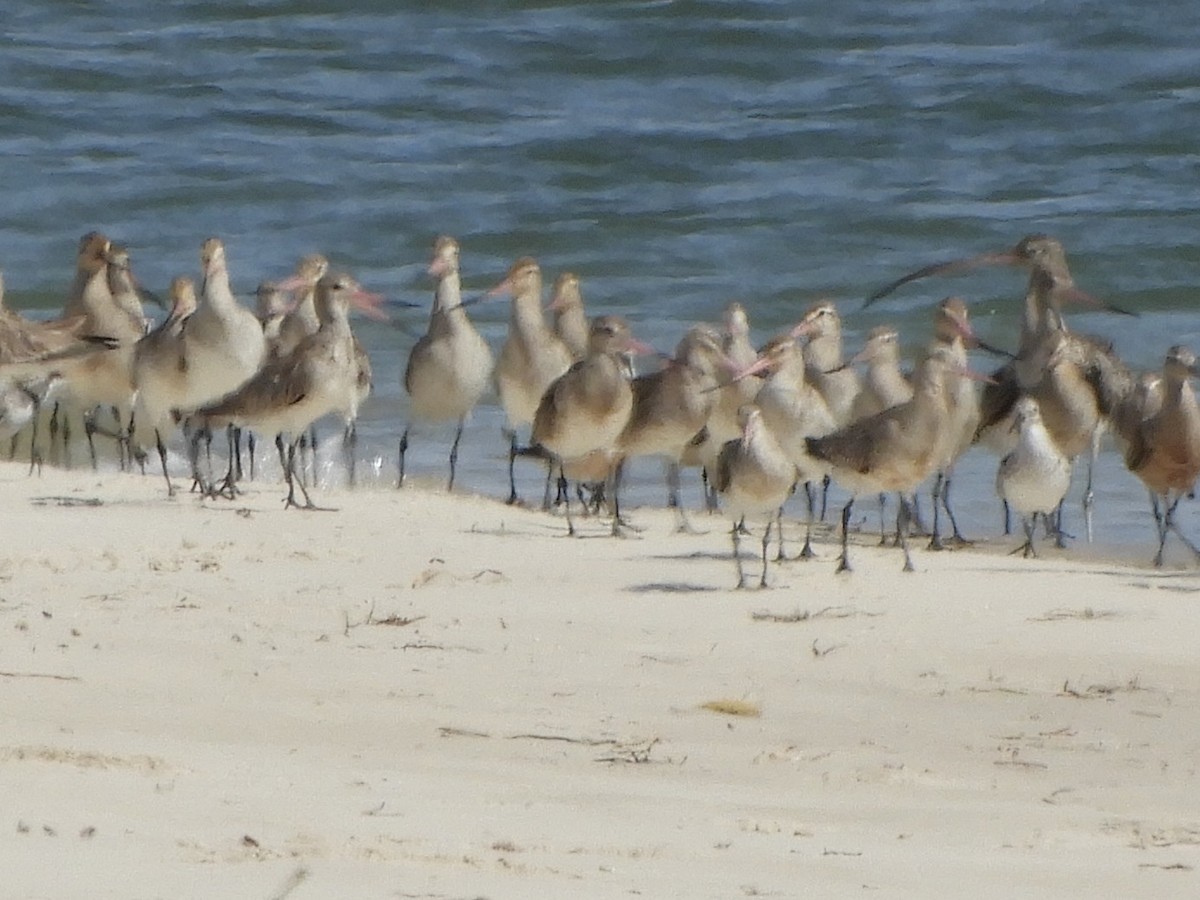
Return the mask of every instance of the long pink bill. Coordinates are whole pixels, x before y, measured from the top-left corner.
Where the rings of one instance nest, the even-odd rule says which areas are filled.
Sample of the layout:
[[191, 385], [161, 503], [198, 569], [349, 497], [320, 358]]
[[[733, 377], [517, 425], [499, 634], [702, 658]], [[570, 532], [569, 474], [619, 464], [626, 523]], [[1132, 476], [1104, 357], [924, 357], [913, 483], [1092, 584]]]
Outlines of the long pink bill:
[[946, 310], [945, 315], [953, 325], [968, 347], [974, 347], [992, 355], [1012, 360], [1018, 358], [1015, 354], [984, 341], [977, 334], [969, 321]]
[[946, 371], [953, 374], [986, 384], [998, 384], [998, 381], [989, 375], [981, 373], [968, 367], [955, 365], [947, 365]]
[[359, 289], [352, 292], [349, 297], [350, 305], [369, 318], [379, 321], [390, 321], [391, 317], [382, 309], [385, 299], [383, 295]]
[[624, 352], [634, 355], [653, 356], [661, 360], [668, 361], [673, 360], [673, 357], [659, 350], [653, 346], [638, 339], [631, 337], [629, 339]]
[[275, 283], [276, 289], [283, 292], [292, 292], [312, 286], [313, 282], [309, 279], [303, 276], [295, 274]]
[[704, 393], [716, 391], [723, 389], [764, 371], [771, 365], [771, 356], [760, 356], [747, 366], [739, 368], [729, 359], [725, 357], [724, 364], [729, 372], [730, 377], [713, 386], [704, 389]]

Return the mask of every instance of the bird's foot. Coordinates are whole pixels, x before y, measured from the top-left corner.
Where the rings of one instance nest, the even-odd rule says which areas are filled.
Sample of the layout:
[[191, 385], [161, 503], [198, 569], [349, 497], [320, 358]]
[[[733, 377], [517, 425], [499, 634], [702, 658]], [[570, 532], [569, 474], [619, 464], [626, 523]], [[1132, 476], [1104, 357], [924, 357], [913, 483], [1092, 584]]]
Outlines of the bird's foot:
[[320, 506], [314, 503], [311, 499], [306, 497], [303, 503], [297, 502], [295, 498], [290, 495], [284, 499], [285, 509], [295, 509], [303, 511], [330, 512], [336, 512], [337, 508], [326, 507]]

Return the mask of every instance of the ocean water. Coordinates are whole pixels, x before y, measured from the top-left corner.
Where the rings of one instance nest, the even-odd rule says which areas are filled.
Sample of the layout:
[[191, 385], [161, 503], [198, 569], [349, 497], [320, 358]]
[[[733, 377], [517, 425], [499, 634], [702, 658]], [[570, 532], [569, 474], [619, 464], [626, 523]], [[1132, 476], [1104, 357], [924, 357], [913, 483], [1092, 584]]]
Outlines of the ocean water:
[[[197, 0], [149, 4], [19, 0], [8, 5], [0, 41], [0, 257], [11, 306], [50, 314], [62, 304], [79, 235], [95, 228], [130, 246], [141, 281], [161, 292], [176, 273], [198, 274], [198, 246], [210, 234], [225, 239], [235, 289], [247, 292], [317, 250], [394, 300], [426, 304], [432, 291], [423, 269], [438, 233], [459, 237], [467, 292], [494, 285], [517, 255], [536, 255], [549, 281], [564, 268], [580, 273], [590, 310], [625, 314], [641, 337], [668, 350], [691, 322], [715, 319], [733, 298], [745, 303], [760, 341], [792, 322], [818, 297], [838, 301], [851, 351], [872, 325], [895, 322], [911, 355], [928, 339], [932, 303], [951, 292], [967, 298], [982, 336], [1012, 347], [1024, 273], [999, 269], [916, 283], [865, 311], [862, 298], [902, 273], [933, 260], [1009, 247], [1028, 232], [1049, 232], [1064, 241], [1080, 287], [1140, 313], [1135, 320], [1080, 308], [1069, 318], [1073, 328], [1105, 336], [1135, 368], [1155, 367], [1171, 343], [1200, 344], [1194, 293], [1199, 268], [1200, 72], [1195, 65], [1200, 5], [1164, 0], [1136, 15], [1116, 6], [1031, 2], [669, 2], [416, 4]], [[394, 479], [396, 444], [407, 414], [399, 375], [426, 313], [395, 308], [396, 325], [358, 324], [375, 366], [377, 388], [362, 413], [360, 455], [380, 486]], [[1100, 542], [1151, 549], [1153, 533], [1143, 489], [1109, 448], [1101, 460], [1096, 519]], [[501, 415], [490, 397], [471, 420], [460, 456], [462, 487], [502, 497], [506, 490]], [[957, 476], [956, 495], [965, 530], [988, 537], [998, 532], [994, 457], [972, 450]], [[410, 471], [438, 482], [444, 477], [450, 429], [414, 431]], [[635, 502], [661, 503], [657, 462], [641, 461], [631, 475]], [[474, 318], [498, 347], [508, 312], [498, 304], [479, 308]], [[536, 495], [540, 475], [526, 466], [522, 488]]]

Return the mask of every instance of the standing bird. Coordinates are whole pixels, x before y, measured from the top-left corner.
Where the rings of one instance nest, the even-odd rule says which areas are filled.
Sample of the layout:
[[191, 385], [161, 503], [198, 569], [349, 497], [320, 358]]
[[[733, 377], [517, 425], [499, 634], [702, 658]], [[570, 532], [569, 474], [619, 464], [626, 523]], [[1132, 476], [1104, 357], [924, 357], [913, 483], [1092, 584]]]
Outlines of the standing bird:
[[843, 344], [841, 319], [836, 307], [831, 301], [820, 301], [810, 308], [793, 331], [793, 337], [807, 336], [807, 342], [804, 346], [804, 355], [810, 381], [821, 394], [840, 426], [852, 422], [854, 402], [860, 390], [859, 378], [855, 369], [843, 366]]
[[[5, 302], [4, 276], [0, 271], [0, 364], [22, 361], [69, 348], [80, 340], [86, 321], [82, 316], [63, 322], [43, 322], [29, 319], [9, 309]], [[33, 427], [30, 446], [31, 471], [43, 463], [37, 433], [42, 405], [60, 385], [60, 377], [50, 379], [40, 374], [21, 376], [9, 374], [3, 381], [4, 435], [14, 438], [24, 425], [31, 423]], [[15, 445], [9, 449], [15, 455]]]
[[[901, 368], [899, 334], [893, 326], [881, 325], [870, 330], [863, 346], [845, 365], [866, 362], [867, 369], [851, 408], [851, 422], [866, 418], [911, 399], [913, 390], [908, 378]], [[888, 543], [888, 530], [885, 521], [887, 494], [882, 492], [879, 496], [881, 545]], [[913, 516], [918, 518], [915, 495], [911, 498], [899, 497], [898, 503], [912, 503]]]
[[92, 231], [80, 238], [76, 259], [76, 271], [61, 314], [63, 320], [85, 318], [89, 320], [89, 326], [103, 326], [109, 324], [108, 320], [117, 310], [108, 280], [107, 259], [111, 242], [104, 234]]
[[[201, 246], [202, 300], [178, 336], [183, 348], [181, 356], [176, 349], [170, 356], [183, 360], [182, 369], [170, 381], [153, 378], [136, 379], [138, 395], [134, 413], [138, 429], [153, 429], [159, 442], [163, 431], [175, 420], [234, 391], [251, 378], [262, 365], [266, 352], [266, 340], [256, 315], [238, 303], [230, 287], [224, 247], [218, 238], [210, 238]], [[230, 428], [229, 441], [229, 469], [222, 487], [201, 485], [210, 493], [236, 491], [237, 438]], [[204, 433], [197, 433], [188, 439], [194, 474], [198, 475], [198, 442]]]
[[279, 340], [282, 323], [292, 306], [291, 302], [286, 293], [278, 288], [277, 283], [272, 281], [262, 281], [256, 290], [256, 314], [262, 326], [267, 343], [267, 357], [275, 357], [279, 355]]
[[[757, 377], [724, 381], [716, 393], [716, 401], [704, 428], [689, 445], [680, 461], [683, 467], [700, 466], [704, 477], [706, 509], [711, 513], [718, 510], [717, 495], [711, 484], [710, 474], [715, 468], [718, 455], [727, 441], [740, 437], [742, 430], [738, 412], [744, 404], [753, 403], [762, 382]], [[721, 346], [724, 356], [735, 371], [741, 371], [754, 363], [758, 354], [750, 339], [750, 328], [746, 310], [740, 302], [734, 301], [726, 307], [723, 317]]]
[[[519, 501], [515, 483], [514, 462], [517, 455], [517, 429], [532, 424], [546, 390], [574, 363], [569, 347], [546, 325], [541, 303], [542, 275], [537, 262], [528, 256], [514, 262], [505, 278], [491, 290], [490, 295], [510, 294], [512, 298], [510, 325], [495, 368], [495, 380], [501, 403], [506, 415], [506, 433], [510, 441], [509, 460], [510, 493], [507, 502], [513, 504]], [[545, 500], [549, 501], [549, 482]]]
[[[1009, 250], [929, 265], [908, 274], [875, 292], [866, 302], [870, 305], [903, 285], [928, 276], [956, 273], [990, 265], [1019, 266], [1029, 269], [1030, 276], [1024, 300], [1018, 358], [1032, 356], [1038, 344], [1054, 331], [1066, 335], [1065, 358], [1077, 367], [1101, 414], [1100, 426], [1106, 426], [1111, 415], [1134, 389], [1134, 377], [1105, 341], [1068, 332], [1061, 310], [1063, 302], [1077, 302], [1126, 315], [1135, 315], [1124, 309], [1101, 301], [1077, 287], [1069, 269], [1064, 248], [1059, 240], [1044, 234], [1027, 235]], [[998, 432], [1000, 444], [1011, 440], [1010, 415], [1021, 390], [1013, 362], [993, 373], [992, 382], [982, 390], [979, 437], [987, 441], [989, 433]], [[1093, 472], [1103, 427], [1090, 431], [1091, 453], [1083, 499], [1083, 506], [1088, 539], [1092, 538]]]
[[170, 284], [171, 312], [160, 325], [142, 338], [134, 347], [131, 370], [135, 393], [134, 407], [128, 429], [131, 439], [139, 432], [152, 433], [168, 488], [168, 496], [174, 496], [175, 490], [168, 471], [165, 437], [175, 425], [175, 412], [193, 402], [189, 389], [190, 368], [183, 336], [186, 325], [198, 306], [194, 282], [186, 276], [178, 276]]
[[745, 519], [761, 518], [765, 520], [762, 542], [762, 568], [759, 586], [765, 588], [768, 583], [768, 548], [772, 522], [792, 491], [796, 476], [795, 468], [763, 420], [762, 412], [754, 405], [746, 405], [741, 410], [742, 437], [727, 442], [722, 448], [715, 467], [714, 486], [723, 499], [726, 513], [732, 520], [731, 535], [739, 589], [746, 585], [740, 554], [740, 532]]
[[[947, 410], [945, 387], [947, 369], [953, 364], [942, 354], [932, 354], [922, 361], [914, 377], [914, 395], [909, 401], [853, 423], [823, 437], [810, 437], [805, 440], [808, 453], [832, 467], [833, 477], [852, 494], [841, 512], [842, 552], [837, 572], [849, 571], [848, 534], [852, 506], [858, 493], [911, 492], [934, 471], [937, 465]], [[912, 571], [913, 567], [907, 544], [910, 510], [902, 503], [898, 523], [898, 536], [904, 556], [904, 571]]]
[[[427, 330], [411, 349], [404, 376], [404, 387], [410, 397], [410, 416], [424, 422], [456, 421], [456, 431], [450, 452], [448, 490], [454, 487], [458, 449], [466, 418], [480, 400], [491, 379], [493, 360], [490, 348], [473, 326], [462, 303], [459, 263], [461, 249], [454, 238], [442, 235], [435, 243], [433, 259], [427, 271], [438, 280]], [[410, 425], [406, 426], [399, 443], [399, 486], [403, 486]]]
[[[621, 536], [620, 511], [616, 501], [615, 478], [618, 439], [628, 423], [633, 406], [633, 395], [624, 356], [645, 347], [632, 338], [628, 324], [622, 317], [605, 315], [594, 318], [590, 328], [588, 357], [573, 365], [548, 388], [535, 411], [531, 441], [550, 455], [561, 479], [565, 480], [567, 463], [600, 451], [610, 458], [606, 474], [606, 495], [613, 500], [613, 536]], [[575, 535], [568, 493], [565, 504], [569, 535]]]
[[960, 546], [969, 543], [961, 533], [950, 503], [952, 477], [955, 464], [974, 442], [981, 418], [980, 395], [976, 379], [962, 374], [968, 367], [968, 345], [980, 346], [992, 352], [999, 352], [980, 341], [972, 329], [966, 304], [960, 297], [948, 297], [939, 304], [935, 317], [935, 328], [932, 352], [942, 349], [953, 363], [953, 369], [946, 374], [947, 419], [943, 452], [935, 478], [932, 496], [933, 518], [929, 549], [938, 550], [943, 548], [940, 531], [940, 507], [944, 509], [951, 524], [953, 541]]
[[[261, 367], [266, 357], [266, 339], [257, 317], [237, 301], [231, 289], [224, 244], [216, 237], [205, 240], [201, 248], [202, 280], [201, 290], [204, 301], [189, 321], [185, 341], [196, 402], [184, 408], [189, 411], [227, 395], [248, 381]], [[228, 431], [229, 465], [225, 479], [220, 486], [209, 485], [208, 493], [215, 494], [226, 492], [231, 496], [236, 493], [236, 482], [240, 475], [240, 428], [230, 427]], [[199, 435], [192, 440], [193, 473], [199, 473], [196, 464]]]
[[[317, 331], [321, 324], [316, 302], [317, 283], [329, 270], [328, 258], [319, 253], [313, 253], [300, 258], [293, 273], [275, 284], [275, 289], [292, 297], [293, 301], [286, 310], [272, 333], [264, 325], [264, 332], [268, 340], [268, 357], [287, 357], [300, 342]], [[319, 446], [315, 426], [310, 433], [300, 437], [299, 450], [301, 458], [300, 471], [305, 474], [311, 466], [315, 471], [315, 457]], [[280, 457], [281, 466], [285, 465], [285, 449], [282, 437], [276, 434], [274, 442]], [[254, 453], [254, 439], [252, 431], [250, 438], [251, 457]]]
[[589, 322], [587, 317], [581, 292], [579, 276], [571, 272], [564, 272], [557, 278], [553, 289], [551, 302], [548, 308], [553, 314], [553, 331], [568, 348], [576, 362], [587, 356], [589, 335]]
[[[835, 304], [830, 301], [821, 301], [811, 306], [793, 332], [793, 337], [808, 336], [808, 341], [803, 348], [810, 382], [820, 393], [839, 427], [843, 427], [851, 423], [854, 400], [860, 389], [857, 371], [843, 366], [843, 345], [841, 319]], [[820, 517], [823, 522], [826, 514], [830, 480], [826, 475], [823, 481]]]
[[274, 349], [278, 356], [286, 356], [304, 339], [318, 330], [321, 324], [316, 305], [316, 291], [318, 282], [329, 270], [329, 263], [326, 257], [317, 252], [300, 258], [293, 274], [275, 284], [276, 290], [294, 295], [296, 301], [280, 323], [278, 340]]
[[[110, 301], [90, 307], [87, 314], [88, 332], [111, 338], [118, 346], [111, 352], [94, 356], [63, 382], [64, 399], [81, 414], [93, 470], [98, 466], [94, 437], [98, 431], [117, 440], [122, 469], [130, 455], [128, 437], [124, 426], [132, 410], [133, 393], [132, 368], [134, 345], [145, 335], [147, 322], [141, 302], [142, 292], [132, 271], [128, 249], [110, 242], [106, 247], [104, 257]], [[96, 423], [99, 410], [113, 415], [113, 429], [103, 428]]]
[[710, 326], [699, 325], [691, 327], [678, 344], [674, 358], [658, 371], [635, 377], [632, 382], [633, 406], [629, 421], [617, 442], [622, 461], [637, 456], [660, 455], [667, 460], [668, 506], [677, 514], [679, 531], [690, 531], [679, 497], [680, 462], [691, 441], [704, 429], [716, 402], [718, 380], [731, 365], [724, 355], [719, 334]]
[[907, 401], [912, 397], [912, 387], [900, 364], [900, 346], [898, 333], [894, 326], [882, 325], [871, 329], [861, 350], [847, 362], [847, 366], [864, 362], [868, 365], [861, 386], [851, 405], [851, 421], [872, 416], [883, 410]]
[[764, 377], [757, 392], [756, 404], [765, 425], [776, 439], [795, 469], [794, 479], [804, 484], [807, 508], [806, 535], [800, 558], [811, 558], [813, 554], [811, 542], [815, 517], [815, 485], [828, 475], [828, 466], [810, 455], [806, 445], [806, 439], [829, 434], [837, 429], [838, 423], [821, 393], [808, 381], [805, 359], [791, 332], [769, 340], [758, 358], [734, 376], [735, 381], [751, 380], [750, 376], [762, 373]]
[[1173, 517], [1181, 498], [1192, 493], [1200, 473], [1200, 412], [1191, 379], [1199, 374], [1194, 353], [1184, 346], [1177, 345], [1170, 348], [1163, 366], [1161, 385], [1157, 392], [1145, 391], [1143, 400], [1145, 413], [1132, 429], [1127, 418], [1125, 464], [1143, 483], [1149, 491], [1159, 542], [1153, 565], [1162, 566], [1167, 533], [1172, 532], [1200, 559], [1200, 548], [1182, 533]]
[[1026, 541], [1019, 549], [1026, 558], [1037, 555], [1034, 546], [1035, 519], [1038, 514], [1047, 517], [1056, 511], [1069, 486], [1071, 469], [1070, 464], [1044, 426], [1037, 401], [1027, 395], [1016, 402], [1012, 428], [1017, 434], [1017, 446], [1001, 460], [996, 479], [996, 490], [1000, 497], [1022, 517]]
[[349, 274], [333, 273], [325, 275], [317, 284], [316, 305], [321, 324], [316, 333], [305, 338], [286, 356], [271, 361], [235, 391], [195, 412], [194, 418], [201, 427], [252, 427], [266, 433], [289, 435], [285, 469], [288, 492], [285, 502], [288, 507], [300, 507], [294, 492], [298, 484], [304, 498], [303, 509], [316, 509], [305, 486], [295, 472], [295, 454], [300, 439], [314, 422], [328, 414], [338, 414], [348, 423], [356, 418], [360, 398], [354, 337], [348, 319], [351, 306], [373, 311], [381, 298], [366, 292]]
[[[1014, 375], [1021, 395], [1033, 397], [1037, 401], [1047, 432], [1066, 458], [1073, 462], [1082, 453], [1090, 451], [1090, 463], [1094, 463], [1098, 442], [1098, 435], [1105, 423], [1099, 397], [1089, 383], [1085, 368], [1078, 362], [1067, 334], [1061, 331], [1051, 331], [1036, 344], [1028, 355], [1019, 357], [1014, 364]], [[1057, 546], [1065, 547], [1061, 510], [1056, 517]], [[1089, 464], [1088, 491], [1091, 484], [1091, 468]]]

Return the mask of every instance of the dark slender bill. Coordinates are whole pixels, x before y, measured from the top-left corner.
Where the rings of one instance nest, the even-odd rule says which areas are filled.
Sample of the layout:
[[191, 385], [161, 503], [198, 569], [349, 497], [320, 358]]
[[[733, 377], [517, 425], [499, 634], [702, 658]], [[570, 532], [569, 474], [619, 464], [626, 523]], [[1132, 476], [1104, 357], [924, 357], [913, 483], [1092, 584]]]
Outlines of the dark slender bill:
[[990, 265], [1014, 265], [1020, 262], [1019, 258], [1011, 252], [982, 254], [977, 256], [931, 264], [908, 274], [881, 288], [867, 298], [864, 306], [869, 306], [890, 294], [903, 285], [929, 276], [955, 274]]
[[499, 299], [499, 295], [495, 295], [491, 292], [486, 292], [466, 299], [457, 304], [452, 304], [441, 308], [439, 311], [443, 313], [456, 309], [470, 307], [482, 302]]
[[170, 309], [171, 304], [167, 302], [157, 293], [142, 287], [138, 287], [137, 292], [142, 303], [150, 302], [163, 309]]
[[975, 341], [977, 347], [985, 352], [995, 356], [1006, 358], [1012, 360], [1016, 360], [1018, 355], [976, 338]]
[[1060, 295], [1061, 299], [1109, 311], [1115, 313], [1132, 317], [1139, 317], [1139, 313], [1135, 312], [1100, 299], [1076, 287], [1072, 286], [1061, 290]]

